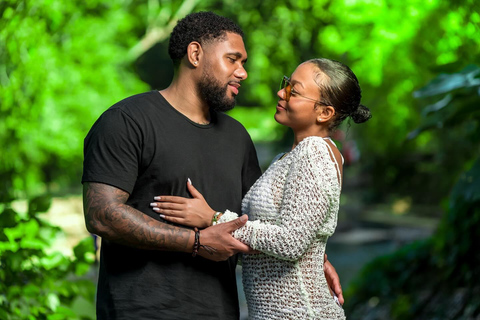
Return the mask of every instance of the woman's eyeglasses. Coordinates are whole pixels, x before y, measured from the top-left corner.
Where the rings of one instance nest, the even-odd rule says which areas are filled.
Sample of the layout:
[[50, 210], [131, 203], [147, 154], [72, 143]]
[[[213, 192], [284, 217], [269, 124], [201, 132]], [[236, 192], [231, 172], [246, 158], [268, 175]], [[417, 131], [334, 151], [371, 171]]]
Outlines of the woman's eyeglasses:
[[289, 102], [292, 93], [299, 96], [304, 98], [315, 102], [321, 105], [325, 105], [326, 104], [322, 102], [315, 99], [304, 96], [300, 94], [294, 90], [289, 78], [287, 76], [283, 76], [281, 84], [280, 90], [285, 90], [285, 101]]

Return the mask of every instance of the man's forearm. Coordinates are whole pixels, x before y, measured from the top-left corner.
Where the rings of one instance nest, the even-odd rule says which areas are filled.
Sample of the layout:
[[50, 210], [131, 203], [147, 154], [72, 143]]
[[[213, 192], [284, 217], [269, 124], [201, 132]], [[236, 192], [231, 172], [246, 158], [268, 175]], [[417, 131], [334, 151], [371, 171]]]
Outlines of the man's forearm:
[[125, 203], [129, 195], [124, 191], [111, 186], [99, 183], [85, 183], [84, 188], [84, 208], [86, 225], [89, 232], [96, 234], [103, 238], [129, 246], [143, 249], [188, 252], [192, 251], [193, 241], [193, 233], [191, 230], [174, 226], [158, 221], [127, 205]]

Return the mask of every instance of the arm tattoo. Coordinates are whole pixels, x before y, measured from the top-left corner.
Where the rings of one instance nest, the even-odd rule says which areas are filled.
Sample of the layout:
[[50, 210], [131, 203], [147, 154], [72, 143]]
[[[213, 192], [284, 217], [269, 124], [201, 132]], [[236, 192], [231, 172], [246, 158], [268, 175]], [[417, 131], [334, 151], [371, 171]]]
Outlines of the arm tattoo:
[[129, 194], [123, 190], [101, 183], [84, 183], [84, 190], [83, 195], [85, 220], [88, 231], [96, 234], [108, 240], [123, 244], [129, 246], [144, 249], [190, 252], [189, 241], [192, 231], [187, 229], [170, 225], [156, 220], [126, 204]]

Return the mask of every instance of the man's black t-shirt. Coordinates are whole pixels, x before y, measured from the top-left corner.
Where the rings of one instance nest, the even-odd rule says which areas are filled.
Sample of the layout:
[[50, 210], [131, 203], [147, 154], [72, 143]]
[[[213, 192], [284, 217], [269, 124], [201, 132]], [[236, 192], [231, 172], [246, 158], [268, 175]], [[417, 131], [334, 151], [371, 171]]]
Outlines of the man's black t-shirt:
[[[155, 195], [173, 195], [190, 197], [185, 185], [188, 177], [203, 195], [211, 207], [217, 210], [229, 209], [240, 213], [242, 198], [261, 173], [252, 141], [242, 125], [230, 117], [221, 113], [211, 112], [211, 124], [200, 125], [191, 121], [171, 106], [158, 91], [153, 91], [133, 96], [119, 102], [104, 112], [93, 126], [85, 139], [83, 182], [100, 182], [125, 190], [131, 195], [126, 203], [155, 219], [162, 221], [149, 205]], [[190, 254], [136, 249], [102, 239], [99, 278], [97, 296], [97, 319], [237, 319], [239, 315], [235, 276], [236, 256], [224, 262], [213, 262], [198, 256], [194, 259]]]

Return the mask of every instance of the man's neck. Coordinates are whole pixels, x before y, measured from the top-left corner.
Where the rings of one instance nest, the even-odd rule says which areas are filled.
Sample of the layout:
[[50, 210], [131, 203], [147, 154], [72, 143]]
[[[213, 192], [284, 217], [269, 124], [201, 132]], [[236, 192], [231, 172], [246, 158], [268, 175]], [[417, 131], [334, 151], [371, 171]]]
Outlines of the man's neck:
[[179, 81], [175, 81], [167, 88], [160, 91], [162, 95], [172, 106], [174, 108], [192, 121], [201, 124], [206, 124], [210, 123], [210, 114], [208, 105], [200, 98], [196, 92], [196, 89], [193, 85], [193, 83], [183, 85], [179, 85]]

